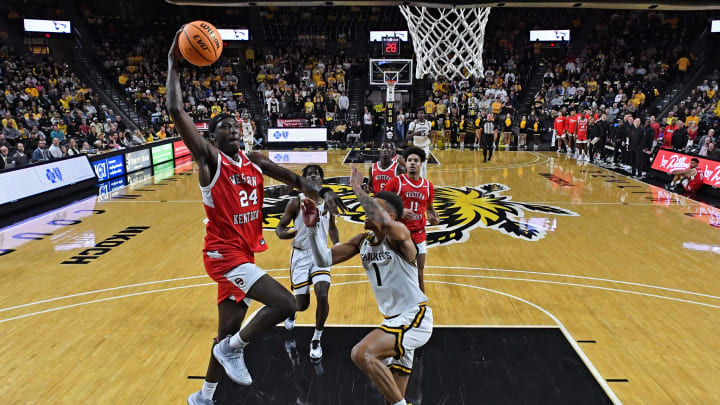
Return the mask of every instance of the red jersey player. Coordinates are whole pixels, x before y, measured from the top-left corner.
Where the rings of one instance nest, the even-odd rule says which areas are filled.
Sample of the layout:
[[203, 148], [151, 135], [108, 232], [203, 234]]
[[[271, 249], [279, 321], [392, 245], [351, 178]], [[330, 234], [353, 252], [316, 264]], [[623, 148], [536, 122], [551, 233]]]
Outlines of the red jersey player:
[[589, 121], [585, 115], [578, 115], [577, 121], [576, 136], [577, 148], [581, 154], [578, 158], [579, 161], [585, 160], [589, 162], [590, 160], [587, 150], [587, 145], [588, 139], [587, 137]]
[[[376, 194], [383, 190], [386, 183], [398, 175], [406, 172], [405, 166], [400, 164], [394, 143], [390, 142], [383, 142], [380, 149], [380, 160], [376, 162], [370, 167], [368, 189]], [[402, 162], [404, 163], [404, 158]]]
[[671, 183], [665, 187], [669, 190], [674, 191], [678, 190], [681, 185], [684, 191], [692, 194], [697, 192], [702, 187], [704, 178], [702, 170], [698, 170], [699, 160], [696, 158], [692, 158], [688, 169], [674, 171], [670, 173], [674, 177]]
[[[252, 381], [244, 361], [243, 348], [262, 332], [271, 328], [284, 319], [295, 315], [296, 305], [293, 295], [255, 264], [254, 253], [268, 249], [262, 235], [263, 173], [298, 189], [315, 200], [324, 195], [327, 210], [337, 214], [337, 207], [345, 208], [339, 198], [330, 189], [322, 189], [295, 173], [277, 165], [259, 152], [240, 153], [240, 128], [236, 119], [225, 113], [217, 115], [210, 121], [209, 130], [215, 134], [216, 144], [211, 144], [200, 135], [188, 113], [184, 111], [178, 65], [181, 56], [177, 47], [177, 39], [181, 29], [176, 35], [168, 55], [167, 99], [168, 109], [179, 133], [196, 161], [203, 203], [208, 218], [203, 256], [205, 267], [209, 276], [218, 283], [218, 342], [214, 346], [202, 390], [191, 394], [188, 399], [189, 404], [212, 404], [212, 396], [224, 369], [231, 381], [248, 386]], [[247, 325], [239, 330], [249, 304], [247, 299], [254, 299], [266, 304]]]
[[573, 150], [577, 153], [576, 137], [577, 125], [578, 120], [579, 116], [575, 111], [576, 110], [571, 110], [569, 115], [565, 118], [567, 139], [568, 155], [572, 154], [571, 150]]
[[419, 175], [422, 165], [426, 157], [425, 151], [418, 147], [412, 146], [405, 151], [404, 156], [406, 162], [407, 174], [403, 174], [390, 180], [385, 186], [384, 191], [396, 193], [402, 198], [404, 210], [401, 220], [411, 232], [411, 237], [418, 247], [418, 254], [417, 258], [419, 285], [424, 293], [424, 284], [423, 273], [427, 250], [425, 229], [426, 223], [426, 214], [431, 225], [436, 225], [440, 222], [438, 216], [433, 207], [434, 187], [432, 183]]
[[[558, 112], [557, 116], [554, 120], [554, 128], [557, 140], [558, 140], [558, 148], [557, 152], [562, 152], [562, 144], [566, 142], [566, 121], [564, 116], [562, 112]], [[570, 150], [569, 145], [570, 144], [566, 144], [566, 147], [569, 153]]]

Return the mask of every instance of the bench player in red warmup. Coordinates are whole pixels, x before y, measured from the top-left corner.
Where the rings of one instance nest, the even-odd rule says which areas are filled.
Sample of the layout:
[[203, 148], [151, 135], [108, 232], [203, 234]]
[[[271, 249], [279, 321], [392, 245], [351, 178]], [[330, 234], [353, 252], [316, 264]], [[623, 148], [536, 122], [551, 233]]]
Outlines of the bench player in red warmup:
[[[324, 197], [326, 211], [337, 214], [338, 207], [345, 208], [339, 198], [329, 189], [321, 188], [293, 172], [277, 165], [258, 152], [240, 152], [240, 126], [235, 118], [223, 112], [210, 120], [209, 129], [215, 135], [216, 143], [212, 144], [200, 135], [188, 113], [183, 110], [182, 90], [180, 85], [178, 64], [181, 57], [177, 47], [178, 31], [168, 54], [167, 101], [171, 118], [197, 165], [202, 198], [208, 220], [203, 255], [205, 268], [209, 276], [218, 283], [218, 312], [219, 316], [217, 342], [213, 347], [210, 362], [202, 389], [188, 396], [188, 404], [212, 404], [212, 396], [224, 369], [230, 379], [238, 384], [249, 385], [252, 379], [244, 361], [244, 349], [248, 343], [286, 318], [294, 316], [296, 305], [293, 295], [255, 264], [254, 253], [266, 250], [267, 246], [262, 233], [263, 173], [301, 191], [315, 200]], [[266, 304], [247, 325], [240, 330], [250, 299]]]
[[412, 146], [405, 151], [404, 158], [406, 163], [407, 173], [399, 175], [386, 183], [384, 190], [398, 194], [403, 201], [404, 212], [400, 221], [405, 224], [410, 231], [413, 240], [418, 246], [417, 264], [420, 289], [424, 292], [424, 281], [423, 274], [427, 251], [425, 226], [428, 219], [431, 225], [439, 224], [439, 217], [433, 207], [434, 187], [430, 181], [420, 176], [421, 167], [426, 158], [425, 150], [418, 147]]
[[677, 192], [682, 191], [692, 194], [697, 193], [704, 183], [703, 171], [698, 169], [699, 161], [697, 158], [692, 158], [689, 167], [683, 170], [683, 169], [672, 171], [670, 174], [674, 176], [673, 180], [666, 187], [668, 190]]
[[397, 151], [393, 142], [383, 142], [380, 149], [380, 160], [376, 162], [370, 167], [368, 189], [376, 194], [383, 190], [386, 183], [396, 176], [406, 172], [404, 159], [397, 155]]

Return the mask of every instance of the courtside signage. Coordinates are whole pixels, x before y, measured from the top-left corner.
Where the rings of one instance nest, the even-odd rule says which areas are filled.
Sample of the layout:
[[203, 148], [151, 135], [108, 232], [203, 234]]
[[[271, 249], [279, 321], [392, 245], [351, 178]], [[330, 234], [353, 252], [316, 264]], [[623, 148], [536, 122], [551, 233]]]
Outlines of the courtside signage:
[[327, 151], [270, 151], [268, 155], [271, 160], [276, 163], [281, 164], [324, 164], [328, 162]]
[[169, 143], [163, 145], [152, 147], [152, 164], [154, 165], [166, 162], [173, 159], [173, 145]]
[[327, 142], [327, 128], [268, 128], [268, 143], [304, 142]]
[[102, 182], [125, 174], [125, 164], [123, 155], [118, 155], [113, 157], [97, 160], [92, 162], [96, 174], [98, 178], [98, 182]]
[[186, 145], [185, 145], [183, 141], [177, 141], [173, 143], [174, 156], [176, 159], [180, 157], [185, 156], [190, 154], [190, 152]]
[[652, 165], [652, 169], [660, 171], [669, 174], [673, 171], [678, 170], [683, 170], [688, 168], [693, 157], [699, 159], [699, 164], [697, 169], [701, 171], [703, 175], [703, 183], [715, 187], [720, 187], [720, 162], [699, 157], [691, 156], [665, 149], [661, 149], [655, 158]]
[[55, 161], [6, 172], [0, 173], [0, 204], [4, 204], [67, 186], [96, 177], [95, 171], [86, 155], [81, 155], [73, 158]]
[[137, 170], [147, 168], [151, 166], [150, 153], [150, 149], [145, 149], [136, 151], [125, 154], [126, 164], [126, 172], [129, 173], [133, 172]]

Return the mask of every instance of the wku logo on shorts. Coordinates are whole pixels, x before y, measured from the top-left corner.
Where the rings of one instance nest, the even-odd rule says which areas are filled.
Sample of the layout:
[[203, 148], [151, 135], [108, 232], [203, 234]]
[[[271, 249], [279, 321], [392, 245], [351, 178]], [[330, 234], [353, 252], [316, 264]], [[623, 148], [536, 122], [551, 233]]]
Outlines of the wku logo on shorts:
[[234, 284], [235, 284], [239, 287], [243, 287], [245, 284], [243, 278], [238, 277], [233, 280]]

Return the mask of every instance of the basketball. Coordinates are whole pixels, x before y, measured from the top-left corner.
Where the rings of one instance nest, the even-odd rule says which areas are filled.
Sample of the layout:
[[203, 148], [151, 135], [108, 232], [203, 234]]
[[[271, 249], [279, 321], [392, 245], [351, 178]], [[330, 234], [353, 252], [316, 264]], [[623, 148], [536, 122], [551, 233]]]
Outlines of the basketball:
[[194, 21], [185, 25], [179, 39], [178, 47], [185, 60], [196, 66], [207, 66], [215, 62], [221, 55], [223, 48], [223, 44], [222, 39], [214, 26], [206, 21]]

